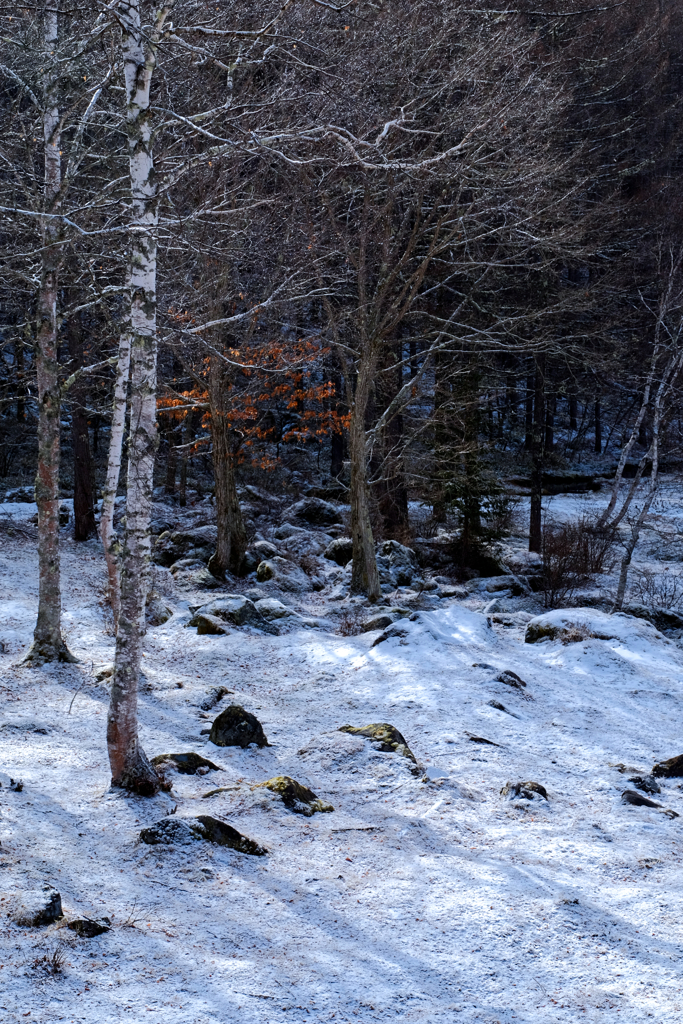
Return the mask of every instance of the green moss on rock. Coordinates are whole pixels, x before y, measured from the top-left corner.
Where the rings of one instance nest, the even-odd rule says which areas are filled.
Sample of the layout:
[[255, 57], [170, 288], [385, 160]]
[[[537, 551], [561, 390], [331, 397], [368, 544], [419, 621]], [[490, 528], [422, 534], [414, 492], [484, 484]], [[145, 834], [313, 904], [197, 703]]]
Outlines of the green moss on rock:
[[334, 812], [334, 807], [319, 798], [309, 789], [290, 777], [286, 776], [276, 776], [258, 785], [280, 795], [285, 806], [294, 812], [309, 816], [317, 812]]
[[417, 761], [401, 733], [393, 725], [386, 723], [374, 723], [361, 727], [356, 727], [349, 725], [342, 726], [339, 731], [361, 736], [368, 738], [374, 742], [380, 751], [396, 753], [409, 759], [417, 766]]

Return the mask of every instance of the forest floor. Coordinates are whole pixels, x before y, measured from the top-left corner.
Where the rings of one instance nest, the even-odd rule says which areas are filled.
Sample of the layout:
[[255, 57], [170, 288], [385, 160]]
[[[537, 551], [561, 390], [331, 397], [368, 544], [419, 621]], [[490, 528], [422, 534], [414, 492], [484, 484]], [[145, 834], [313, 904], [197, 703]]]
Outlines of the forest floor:
[[[289, 1024], [296, 1021], [484, 1022], [488, 1024], [621, 1021], [679, 1024], [683, 1017], [683, 981], [679, 967], [683, 934], [683, 790], [678, 779], [662, 780], [657, 801], [682, 817], [620, 802], [628, 783], [618, 764], [646, 776], [655, 762], [682, 753], [683, 648], [635, 619], [623, 617], [613, 639], [525, 644], [523, 627], [487, 621], [482, 595], [441, 601], [377, 647], [378, 632], [345, 637], [325, 626], [326, 593], [308, 596], [306, 612], [323, 615], [319, 629], [293, 626], [279, 637], [236, 629], [226, 636], [199, 635], [187, 626], [192, 595], [175, 600], [172, 619], [147, 633], [140, 707], [141, 738], [147, 754], [195, 750], [221, 767], [204, 777], [175, 775], [173, 792], [147, 800], [110, 790], [105, 735], [108, 690], [94, 676], [114, 655], [103, 607], [104, 568], [97, 543], [75, 545], [64, 533], [64, 626], [78, 665], [29, 670], [19, 664], [32, 636], [37, 601], [35, 542], [2, 533], [0, 615], [0, 771], [23, 782], [22, 792], [0, 788], [0, 897], [49, 884], [60, 890], [64, 912], [110, 917], [112, 930], [92, 939], [80, 938], [59, 922], [42, 928], [19, 928], [0, 909], [0, 1022], [144, 1022], [152, 1024]], [[270, 851], [260, 858], [198, 841], [187, 848], [140, 844], [139, 831], [174, 810], [178, 818], [208, 813], [227, 821]], [[271, 745], [262, 749], [216, 748], [201, 731], [229, 701], [257, 715]], [[286, 809], [274, 793], [253, 786], [276, 775], [290, 775], [333, 804], [334, 811], [307, 818]], [[387, 721], [402, 732], [425, 772], [411, 774], [412, 762], [338, 728]], [[506, 782], [542, 783], [549, 800], [511, 801], [500, 795]], [[208, 690], [220, 684], [232, 691], [212, 713], [200, 711]], [[39, 962], [58, 948], [65, 954], [64, 969], [52, 975]], [[501, 670], [514, 670], [528, 685], [523, 691], [495, 680]], [[473, 742], [468, 733], [498, 745]]]

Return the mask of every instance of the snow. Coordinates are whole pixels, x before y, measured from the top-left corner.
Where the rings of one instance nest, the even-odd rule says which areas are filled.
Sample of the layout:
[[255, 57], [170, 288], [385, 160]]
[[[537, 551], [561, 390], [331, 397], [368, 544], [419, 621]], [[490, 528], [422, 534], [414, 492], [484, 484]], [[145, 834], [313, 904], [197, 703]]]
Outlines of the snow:
[[[521, 1022], [528, 1024], [612, 1020], [679, 1024], [683, 1015], [680, 951], [683, 910], [680, 859], [683, 817], [671, 819], [660, 810], [621, 804], [630, 774], [647, 774], [655, 762], [682, 752], [683, 650], [644, 622], [582, 608], [549, 615], [609, 628], [610, 639], [524, 643], [524, 625], [504, 627], [482, 613], [489, 594], [463, 602], [447, 599], [387, 629], [349, 637], [336, 636], [324, 593], [301, 610], [323, 625], [271, 636], [236, 628], [226, 636], [200, 636], [189, 627], [189, 601], [176, 601], [173, 618], [147, 634], [140, 708], [142, 742], [148, 754], [196, 750], [223, 768], [203, 777], [174, 775], [174, 792], [147, 801], [110, 790], [105, 740], [107, 689], [94, 676], [113, 656], [113, 641], [101, 603], [106, 574], [97, 543], [63, 542], [65, 628], [79, 665], [29, 670], [18, 664], [31, 639], [36, 609], [36, 557], [32, 540], [2, 537], [0, 772], [24, 782], [21, 793], [0, 788], [0, 887], [2, 895], [52, 884], [60, 891], [65, 911], [112, 918], [112, 931], [89, 940], [62, 927], [22, 928], [3, 920], [0, 942], [0, 1022], [37, 1021], [289, 1024], [294, 1021]], [[138, 832], [174, 809], [182, 817], [213, 813], [269, 849], [268, 857], [252, 857], [202, 843], [171, 849], [139, 845]], [[240, 703], [260, 719], [272, 746], [262, 749], [215, 748], [201, 732], [228, 702]], [[282, 773], [291, 776], [334, 805], [336, 811], [306, 818], [286, 810], [275, 794], [254, 785]], [[369, 741], [338, 729], [386, 721], [400, 730], [428, 777], [414, 776], [409, 759], [377, 751]], [[504, 783], [529, 780], [545, 785], [549, 800], [511, 801], [499, 795]], [[683, 815], [681, 780], [662, 780], [657, 802]], [[66, 969], [53, 977], [32, 963], [58, 947], [65, 951]], [[199, 710], [208, 690], [220, 684], [233, 691], [213, 712]], [[528, 683], [524, 691], [495, 680], [507, 668]], [[489, 706], [494, 699], [517, 717]], [[498, 745], [475, 743], [468, 733]]]

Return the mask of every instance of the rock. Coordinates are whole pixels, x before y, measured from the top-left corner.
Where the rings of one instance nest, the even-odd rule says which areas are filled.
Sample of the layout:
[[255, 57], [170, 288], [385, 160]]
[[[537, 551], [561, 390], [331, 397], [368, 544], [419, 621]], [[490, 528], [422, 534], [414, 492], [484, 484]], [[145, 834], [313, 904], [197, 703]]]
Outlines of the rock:
[[201, 815], [195, 818], [183, 819], [168, 817], [141, 831], [139, 837], [141, 842], [150, 845], [168, 844], [173, 845], [187, 845], [199, 841], [207, 841], [218, 845], [227, 846], [243, 853], [259, 856], [266, 854], [267, 850], [252, 840], [242, 835], [230, 825], [211, 816]]
[[256, 717], [238, 705], [230, 705], [214, 720], [209, 733], [211, 742], [218, 746], [238, 746], [246, 749], [251, 743], [255, 743], [261, 748], [269, 745], [261, 724]]
[[101, 683], [113, 676], [115, 667], [113, 663], [107, 663], [96, 670], [94, 678], [95, 678], [96, 682]]
[[253, 550], [260, 555], [260, 561], [277, 555], [278, 551], [275, 545], [265, 540], [261, 540], [252, 545], [252, 550]]
[[294, 593], [310, 592], [313, 588], [312, 581], [300, 567], [290, 560], [277, 556], [271, 559], [262, 561], [257, 568], [257, 579], [260, 583], [271, 581], [282, 590]]
[[666, 778], [683, 777], [683, 755], [679, 755], [662, 762], [654, 765], [651, 775], [657, 778]]
[[309, 486], [305, 492], [305, 497], [331, 498], [341, 500], [345, 498], [348, 493], [348, 489], [336, 479], [325, 479], [319, 484]]
[[147, 626], [152, 628], [160, 626], [169, 620], [173, 614], [173, 608], [158, 592], [152, 591], [148, 596], [145, 609], [145, 615]]
[[75, 932], [81, 937], [90, 938], [103, 934], [111, 929], [111, 921], [108, 917], [104, 917], [97, 919], [93, 919], [85, 917], [70, 918], [65, 925], [70, 929]]
[[297, 502], [286, 510], [282, 517], [288, 520], [297, 519], [312, 525], [325, 526], [337, 524], [342, 522], [342, 516], [336, 507], [323, 499], [314, 497], [307, 497]]
[[[652, 608], [639, 604], [630, 604], [623, 607], [623, 612], [632, 616], [650, 621], [659, 630], [663, 632], [670, 630], [678, 630], [683, 629], [683, 615], [671, 609]], [[660, 560], [667, 560], [661, 557]]]
[[[222, 624], [229, 623], [236, 626], [243, 626], [248, 625], [269, 633], [277, 632], [256, 608], [254, 602], [242, 595], [227, 595], [212, 601], [196, 610], [188, 625], [201, 627], [202, 632], [214, 632], [215, 620]], [[215, 632], [227, 632], [223, 627]], [[207, 620], [200, 623], [200, 619]]]
[[243, 557], [240, 567], [240, 575], [244, 576], [256, 571], [261, 561], [277, 555], [277, 548], [268, 541], [263, 540], [257, 542], [247, 549]]
[[291, 609], [278, 600], [273, 598], [264, 598], [255, 602], [255, 606], [261, 615], [268, 620], [275, 620], [295, 615], [296, 613]]
[[521, 717], [508, 709], [501, 703], [495, 700], [487, 701], [489, 707], [490, 706], [498, 710], [518, 719]]
[[333, 806], [319, 798], [309, 789], [288, 776], [276, 776], [259, 785], [281, 796], [283, 803], [288, 809], [306, 816], [310, 816], [316, 812], [334, 812]]
[[305, 532], [304, 528], [300, 526], [296, 526], [288, 522], [284, 522], [273, 530], [273, 536], [278, 540], [284, 540], [296, 534]]
[[156, 767], [159, 767], [170, 762], [180, 774], [190, 775], [203, 774], [210, 770], [221, 770], [219, 766], [216, 766], [213, 762], [194, 752], [186, 753], [171, 753], [158, 755], [151, 759], [151, 763]]
[[198, 635], [228, 635], [230, 631], [225, 622], [217, 617], [203, 613], [195, 613], [191, 622], [189, 625], [196, 626]]
[[351, 538], [341, 537], [332, 541], [327, 547], [324, 552], [324, 557], [342, 567], [346, 566], [352, 559], [353, 553], [353, 542]]
[[219, 686], [209, 690], [205, 699], [200, 705], [201, 710], [206, 711], [210, 710], [223, 699], [223, 697], [233, 692], [223, 686]]
[[508, 781], [501, 790], [501, 795], [509, 799], [523, 799], [532, 801], [538, 797], [548, 800], [547, 792], [544, 786], [536, 782], [531, 781], [512, 783]]
[[309, 559], [322, 556], [331, 542], [330, 534], [314, 531], [306, 531], [302, 530], [283, 540], [280, 547], [283, 554], [293, 560], [299, 560], [305, 557]]
[[653, 808], [661, 808], [662, 805], [651, 800], [635, 790], [626, 790], [622, 792], [622, 801], [623, 803], [635, 806], [643, 806]]
[[60, 893], [51, 887], [47, 886], [40, 890], [25, 890], [15, 895], [10, 910], [10, 916], [14, 923], [26, 927], [33, 927], [51, 923], [63, 917]]
[[217, 526], [208, 525], [189, 530], [162, 533], [156, 540], [152, 555], [152, 561], [162, 566], [171, 567], [180, 560], [191, 559], [204, 564], [208, 562], [215, 550], [217, 539]]
[[16, 780], [5, 773], [0, 772], [0, 789], [10, 790], [16, 792], [22, 792], [23, 788], [23, 784], [20, 780]]
[[401, 733], [393, 726], [387, 723], [374, 723], [361, 727], [355, 727], [348, 725], [341, 727], [338, 731], [368, 738], [374, 742], [380, 751], [396, 753], [409, 759], [417, 766], [417, 761]]
[[486, 738], [482, 737], [467, 732], [464, 734], [468, 737], [469, 741], [479, 744], [489, 745], [497, 747], [500, 747], [500, 745]]
[[5, 495], [3, 501], [6, 503], [35, 503], [35, 491], [34, 487], [19, 487], [8, 490]]
[[396, 618], [395, 615], [388, 613], [382, 613], [374, 616], [364, 622], [361, 626], [361, 632], [369, 632], [375, 630], [382, 630], [393, 624]]
[[643, 777], [641, 776], [635, 776], [628, 779], [628, 781], [637, 789], [650, 794], [656, 794], [661, 792], [661, 789], [652, 775]]
[[496, 677], [496, 681], [503, 683], [506, 685], [519, 689], [524, 689], [527, 685], [516, 673], [510, 670], [505, 670]]
[[381, 582], [392, 587], [405, 586], [421, 583], [422, 577], [415, 551], [394, 540], [388, 540], [379, 544], [377, 550], [377, 563]]

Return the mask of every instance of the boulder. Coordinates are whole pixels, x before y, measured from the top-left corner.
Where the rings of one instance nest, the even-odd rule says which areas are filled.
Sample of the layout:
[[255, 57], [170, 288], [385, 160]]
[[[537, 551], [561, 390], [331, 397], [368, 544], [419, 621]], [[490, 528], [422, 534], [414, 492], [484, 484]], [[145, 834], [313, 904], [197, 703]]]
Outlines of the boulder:
[[24, 890], [14, 895], [10, 902], [10, 911], [9, 915], [16, 924], [26, 927], [32, 927], [49, 924], [63, 917], [60, 893], [51, 887], [47, 886], [39, 890]]
[[200, 705], [201, 710], [206, 711], [210, 710], [223, 699], [223, 697], [231, 693], [225, 686], [218, 686], [209, 690], [206, 697]]
[[661, 808], [662, 805], [649, 799], [641, 793], [634, 790], [626, 790], [622, 792], [622, 802], [629, 805], [636, 806], [643, 806], [651, 808]]
[[285, 522], [273, 530], [273, 536], [278, 540], [284, 540], [297, 533], [306, 532], [302, 526], [297, 526], [288, 522]]
[[416, 767], [418, 763], [402, 734], [393, 726], [387, 723], [374, 723], [361, 727], [355, 727], [348, 725], [341, 727], [338, 731], [368, 738], [382, 751], [396, 753], [407, 758], [413, 762]]
[[286, 807], [296, 813], [311, 816], [316, 812], [332, 812], [334, 809], [332, 805], [320, 799], [309, 789], [290, 777], [284, 776], [278, 776], [258, 784], [281, 796], [283, 802]]
[[342, 567], [346, 566], [352, 559], [353, 553], [353, 542], [351, 538], [341, 537], [332, 541], [327, 547], [324, 552], [324, 557]]
[[377, 562], [381, 583], [394, 588], [400, 586], [408, 586], [421, 583], [422, 577], [415, 551], [394, 540], [387, 540], [377, 545]]
[[654, 765], [651, 775], [657, 778], [674, 778], [683, 777], [683, 755], [678, 755], [660, 763]]
[[536, 782], [531, 781], [512, 783], [508, 781], [501, 790], [501, 795], [509, 800], [522, 799], [532, 801], [538, 797], [548, 800], [547, 792], [544, 786]]
[[257, 568], [257, 580], [261, 583], [271, 581], [283, 591], [295, 593], [302, 593], [311, 591], [313, 587], [312, 581], [302, 569], [293, 562], [278, 555], [270, 559], [262, 561]]
[[81, 937], [92, 938], [109, 931], [111, 928], [111, 920], [107, 917], [95, 919], [84, 917], [77, 917], [68, 919], [66, 926], [71, 930], [75, 932]]
[[[216, 599], [196, 609], [188, 626], [202, 627], [203, 632], [209, 632], [216, 619], [223, 624], [227, 623], [237, 626], [243, 626], [248, 625], [269, 633], [276, 633], [275, 628], [270, 625], [251, 600], [243, 595], [227, 595]], [[202, 617], [205, 621], [200, 623]]]
[[317, 497], [307, 497], [297, 502], [286, 510], [282, 517], [288, 521], [294, 519], [318, 526], [325, 526], [337, 524], [342, 522], [342, 516], [336, 507], [329, 502]]
[[330, 535], [322, 532], [301, 530], [283, 540], [280, 546], [281, 551], [289, 558], [298, 559], [303, 556], [310, 557], [322, 556], [331, 541]]
[[170, 567], [182, 559], [192, 558], [204, 564], [208, 562], [215, 550], [217, 539], [217, 526], [207, 525], [189, 530], [168, 531], [160, 535], [155, 542], [152, 557], [153, 562], [163, 566]]
[[21, 780], [17, 780], [2, 772], [0, 772], [0, 789], [10, 790], [16, 792], [22, 792], [23, 788], [23, 784]]
[[255, 743], [261, 748], [269, 745], [261, 724], [256, 717], [238, 705], [230, 705], [215, 719], [210, 729], [209, 738], [216, 746], [238, 746], [246, 749], [251, 743]]
[[657, 794], [661, 792], [661, 787], [658, 785], [654, 776], [650, 775], [651, 776], [635, 776], [628, 779], [629, 782], [637, 789], [650, 794]]
[[173, 613], [173, 608], [157, 591], [152, 591], [148, 596], [145, 609], [145, 617], [148, 628], [154, 628], [162, 625], [172, 617]]
[[141, 831], [139, 837], [141, 842], [150, 845], [168, 844], [173, 845], [187, 845], [199, 841], [205, 841], [231, 848], [243, 853], [259, 856], [265, 855], [268, 851], [254, 841], [244, 836], [227, 823], [208, 815], [200, 815], [195, 818], [183, 819], [168, 817]]
[[224, 621], [215, 616], [199, 612], [194, 615], [190, 625], [196, 626], [198, 635], [225, 635], [230, 633], [230, 630]]
[[390, 613], [382, 613], [374, 616], [362, 623], [361, 628], [361, 632], [368, 632], [376, 630], [382, 630], [393, 624], [397, 616]]
[[277, 555], [277, 548], [268, 541], [263, 540], [255, 543], [245, 551], [240, 567], [240, 575], [245, 576], [256, 571], [261, 561]]
[[186, 753], [171, 753], [158, 755], [151, 759], [151, 763], [156, 767], [160, 767], [169, 763], [181, 774], [189, 775], [204, 774], [210, 770], [221, 770], [219, 766], [216, 766], [213, 762], [194, 752]]
[[519, 719], [520, 716], [506, 708], [503, 704], [495, 700], [487, 701], [488, 706], [492, 707], [513, 717]]
[[517, 689], [521, 689], [526, 688], [527, 684], [514, 672], [511, 670], [505, 670], [497, 676], [495, 681], [497, 681]]
[[261, 615], [268, 620], [275, 620], [295, 615], [296, 613], [291, 609], [278, 600], [273, 598], [264, 598], [255, 602], [255, 606]]

